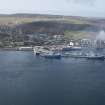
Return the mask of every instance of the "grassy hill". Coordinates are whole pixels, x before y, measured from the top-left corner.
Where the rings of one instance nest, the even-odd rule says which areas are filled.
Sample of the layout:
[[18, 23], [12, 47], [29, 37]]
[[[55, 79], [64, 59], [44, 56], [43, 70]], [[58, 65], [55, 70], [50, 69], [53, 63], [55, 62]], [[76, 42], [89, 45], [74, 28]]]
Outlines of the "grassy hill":
[[1, 13], [0, 18], [0, 25], [5, 25], [3, 24], [8, 25], [15, 25], [20, 24], [33, 22], [44, 21], [54, 21], [67, 23], [78, 24], [91, 24], [92, 22], [96, 22], [91, 19], [84, 17], [69, 16], [65, 16], [53, 15], [48, 15], [34, 14], [18, 14], [6, 15], [2, 15]]

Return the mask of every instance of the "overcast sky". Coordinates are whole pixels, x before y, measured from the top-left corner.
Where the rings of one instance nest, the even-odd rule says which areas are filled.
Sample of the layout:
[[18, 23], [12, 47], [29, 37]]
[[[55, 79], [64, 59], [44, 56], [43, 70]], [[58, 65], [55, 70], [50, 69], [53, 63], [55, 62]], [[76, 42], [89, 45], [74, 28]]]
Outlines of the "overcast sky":
[[0, 0], [0, 11], [1, 15], [3, 13], [13, 14], [11, 13], [35, 13], [46, 14], [50, 14], [67, 15], [73, 15], [84, 16], [101, 17], [105, 17], [105, 0]]

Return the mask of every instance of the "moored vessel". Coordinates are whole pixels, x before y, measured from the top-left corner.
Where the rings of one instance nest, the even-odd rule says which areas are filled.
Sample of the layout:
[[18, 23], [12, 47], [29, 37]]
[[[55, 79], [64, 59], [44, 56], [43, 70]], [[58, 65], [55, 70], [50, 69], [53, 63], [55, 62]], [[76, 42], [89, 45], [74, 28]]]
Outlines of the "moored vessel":
[[50, 59], [61, 59], [61, 54], [59, 53], [52, 52], [48, 52], [48, 53], [41, 55], [44, 57]]
[[104, 56], [100, 56], [96, 55], [97, 56], [88, 56], [85, 58], [92, 60], [104, 60], [105, 58]]

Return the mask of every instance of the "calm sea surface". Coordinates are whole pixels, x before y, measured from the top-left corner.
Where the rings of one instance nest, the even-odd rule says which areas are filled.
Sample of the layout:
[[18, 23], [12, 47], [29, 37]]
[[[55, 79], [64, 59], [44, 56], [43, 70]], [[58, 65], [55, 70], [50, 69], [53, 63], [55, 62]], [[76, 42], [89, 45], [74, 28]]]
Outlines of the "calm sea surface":
[[0, 105], [105, 105], [105, 61], [94, 61], [82, 59], [75, 59], [67, 58], [59, 60], [54, 60], [35, 57], [33, 53], [31, 52], [27, 52], [5, 51], [1, 51], [0, 54]]

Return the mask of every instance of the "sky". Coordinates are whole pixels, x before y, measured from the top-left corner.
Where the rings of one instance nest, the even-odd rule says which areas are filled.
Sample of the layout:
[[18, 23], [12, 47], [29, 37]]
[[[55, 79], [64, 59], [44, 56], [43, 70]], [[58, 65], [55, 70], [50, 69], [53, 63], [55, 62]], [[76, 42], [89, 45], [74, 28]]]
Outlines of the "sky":
[[22, 13], [27, 13], [42, 14], [46, 14], [63, 15], [69, 15], [76, 16], [93, 17], [105, 17], [105, 0], [0, 0], [0, 14], [5, 14]]

